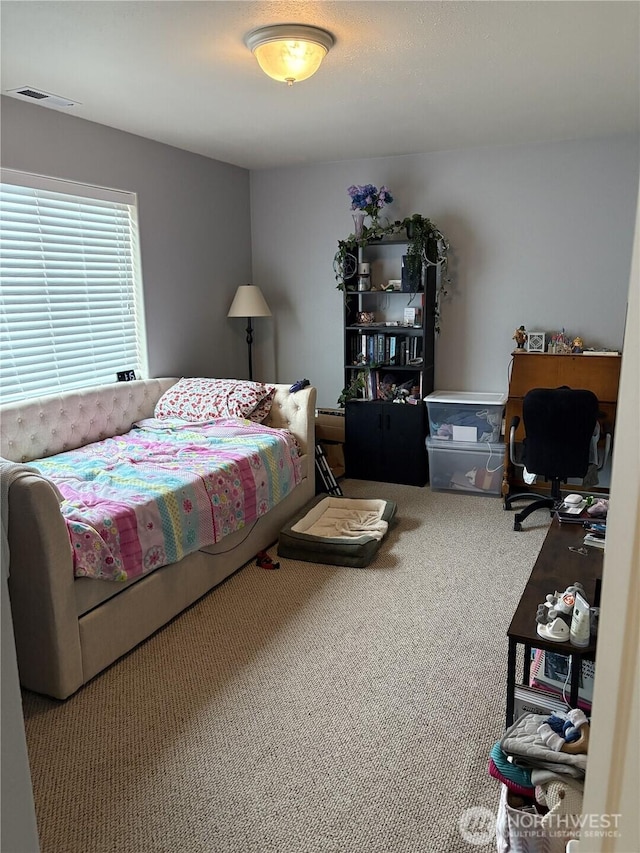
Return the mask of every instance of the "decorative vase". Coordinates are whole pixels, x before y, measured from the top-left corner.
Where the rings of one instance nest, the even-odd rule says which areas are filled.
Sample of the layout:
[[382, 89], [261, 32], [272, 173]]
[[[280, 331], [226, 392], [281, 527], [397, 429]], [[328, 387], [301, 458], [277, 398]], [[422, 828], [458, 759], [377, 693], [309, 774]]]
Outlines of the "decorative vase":
[[383, 235], [374, 232], [381, 227], [379, 221], [379, 209], [375, 208], [369, 215], [371, 222], [368, 237], [370, 241], [378, 242], [383, 239]]
[[354, 222], [354, 228], [355, 238], [358, 240], [362, 238], [363, 234], [365, 213], [362, 211], [358, 211], [351, 214]]

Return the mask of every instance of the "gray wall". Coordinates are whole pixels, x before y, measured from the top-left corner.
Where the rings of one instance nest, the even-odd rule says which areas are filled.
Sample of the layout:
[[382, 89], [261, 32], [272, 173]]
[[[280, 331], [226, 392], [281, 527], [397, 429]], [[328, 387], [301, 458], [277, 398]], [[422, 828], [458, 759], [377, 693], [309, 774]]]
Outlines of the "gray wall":
[[[506, 390], [513, 329], [523, 322], [531, 331], [565, 328], [584, 337], [587, 345], [621, 347], [628, 287], [639, 168], [638, 138], [632, 137], [447, 152], [254, 172], [249, 172], [109, 128], [2, 97], [1, 153], [3, 166], [138, 192], [151, 374], [247, 375], [243, 322], [227, 320], [226, 313], [237, 285], [251, 281], [253, 237], [253, 282], [262, 286], [275, 317], [256, 320], [256, 377], [284, 382], [307, 376], [319, 387], [319, 405], [333, 406], [342, 385], [342, 296], [336, 289], [331, 264], [337, 241], [352, 230], [346, 188], [353, 183], [387, 183], [397, 200], [388, 211], [392, 219], [418, 211], [434, 219], [451, 241], [454, 285], [443, 309], [442, 333], [437, 346], [437, 386], [453, 390]], [[21, 804], [3, 830], [3, 843], [33, 853], [37, 844], [13, 659], [3, 663], [3, 767], [14, 768], [15, 797]], [[3, 653], [13, 649], [9, 619], [3, 618]]]
[[[150, 375], [186, 375], [245, 376], [247, 368], [244, 322], [225, 318], [237, 286], [250, 281], [251, 256], [248, 171], [50, 110], [3, 97], [0, 148], [4, 167], [137, 192], [138, 201]], [[2, 576], [2, 850], [35, 853], [39, 849], [26, 747], [6, 579]]]
[[342, 385], [342, 295], [335, 287], [332, 263], [337, 241], [353, 230], [346, 188], [353, 183], [387, 184], [396, 199], [385, 211], [393, 220], [418, 211], [433, 218], [450, 240], [452, 285], [442, 310], [442, 333], [436, 344], [436, 387], [447, 390], [501, 391], [507, 388], [513, 330], [522, 323], [530, 330], [579, 332], [588, 346], [616, 348], [622, 345], [640, 157], [637, 136], [451, 151], [250, 172], [48, 109], [2, 97], [1, 165], [138, 192], [150, 374], [247, 376], [244, 320], [225, 318], [237, 285], [252, 281], [262, 287], [274, 317], [255, 319], [254, 378], [287, 382], [307, 376], [318, 388], [319, 406], [334, 406]]
[[248, 370], [243, 320], [228, 320], [226, 314], [238, 285], [250, 282], [251, 255], [248, 171], [130, 134], [3, 96], [0, 147], [2, 166], [134, 192], [138, 193], [138, 204], [150, 375], [246, 376]]
[[583, 337], [587, 346], [615, 348], [622, 347], [640, 159], [637, 136], [451, 151], [251, 172], [253, 280], [263, 288], [275, 317], [255, 341], [263, 372], [284, 382], [305, 376], [319, 387], [318, 405], [333, 406], [342, 387], [342, 295], [336, 288], [331, 264], [337, 241], [353, 231], [347, 186], [368, 182], [387, 185], [396, 199], [385, 211], [392, 220], [418, 211], [434, 220], [450, 240], [453, 284], [442, 309], [441, 334], [436, 345], [436, 387], [445, 390], [507, 391], [513, 330], [522, 323], [530, 330], [551, 332], [563, 329]]

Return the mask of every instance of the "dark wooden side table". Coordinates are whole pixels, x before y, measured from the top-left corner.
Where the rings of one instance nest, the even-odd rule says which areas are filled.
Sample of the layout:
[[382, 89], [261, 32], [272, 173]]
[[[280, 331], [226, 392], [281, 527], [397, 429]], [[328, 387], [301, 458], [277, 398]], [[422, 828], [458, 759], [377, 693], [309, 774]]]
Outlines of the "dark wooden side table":
[[554, 518], [508, 629], [508, 663], [506, 717], [507, 728], [513, 723], [517, 648], [519, 644], [524, 645], [524, 656], [522, 682], [527, 687], [529, 683], [532, 647], [571, 657], [571, 669], [570, 706], [576, 708], [583, 659], [595, 660], [596, 642], [594, 636], [587, 647], [579, 648], [568, 642], [555, 642], [544, 639], [537, 634], [537, 625], [535, 618], [538, 605], [545, 601], [546, 595], [555, 591], [563, 592], [566, 588], [576, 582], [582, 583], [590, 606], [594, 606], [597, 582], [602, 579], [603, 550], [585, 545], [586, 555], [570, 550], [570, 547], [578, 548], [582, 546], [585, 531], [581, 524], [561, 524]]

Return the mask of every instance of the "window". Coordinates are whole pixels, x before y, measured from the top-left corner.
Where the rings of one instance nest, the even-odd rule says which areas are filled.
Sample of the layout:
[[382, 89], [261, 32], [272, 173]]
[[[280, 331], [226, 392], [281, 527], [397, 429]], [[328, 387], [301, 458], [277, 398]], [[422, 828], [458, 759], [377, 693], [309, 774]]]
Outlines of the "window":
[[0, 401], [6, 402], [114, 382], [118, 372], [134, 370], [139, 378], [146, 375], [146, 353], [135, 195], [3, 169], [0, 186]]

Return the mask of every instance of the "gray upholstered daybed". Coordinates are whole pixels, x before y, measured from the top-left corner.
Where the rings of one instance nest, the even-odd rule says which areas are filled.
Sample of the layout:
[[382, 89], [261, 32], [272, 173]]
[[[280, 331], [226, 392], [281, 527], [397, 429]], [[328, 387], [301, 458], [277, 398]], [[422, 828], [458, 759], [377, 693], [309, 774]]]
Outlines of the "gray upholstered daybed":
[[[75, 576], [67, 528], [60, 511], [58, 495], [47, 480], [30, 472], [15, 478], [9, 489], [8, 538], [10, 553], [9, 586], [20, 677], [24, 687], [62, 700], [146, 638], [277, 539], [281, 527], [315, 494], [314, 435], [316, 390], [311, 386], [291, 395], [287, 386], [278, 385], [266, 425], [290, 429], [296, 437], [302, 453], [302, 480], [292, 492], [253, 525], [230, 534], [215, 545], [196, 551], [176, 562], [124, 583]], [[0, 457], [23, 464], [128, 431], [136, 421], [153, 416], [155, 404], [176, 379], [156, 379], [128, 382], [6, 405], [0, 411]]]

